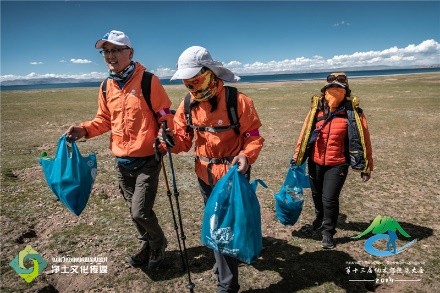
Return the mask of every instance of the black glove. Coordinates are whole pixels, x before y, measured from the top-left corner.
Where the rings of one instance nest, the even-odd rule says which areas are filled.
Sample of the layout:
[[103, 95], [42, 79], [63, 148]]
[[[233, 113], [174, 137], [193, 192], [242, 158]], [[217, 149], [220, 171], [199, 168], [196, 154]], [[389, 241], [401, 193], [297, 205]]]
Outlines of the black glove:
[[165, 120], [163, 121], [162, 122], [162, 135], [165, 142], [167, 146], [171, 148], [175, 146], [175, 144], [173, 138], [167, 134], [166, 130], [167, 128], [167, 121]]

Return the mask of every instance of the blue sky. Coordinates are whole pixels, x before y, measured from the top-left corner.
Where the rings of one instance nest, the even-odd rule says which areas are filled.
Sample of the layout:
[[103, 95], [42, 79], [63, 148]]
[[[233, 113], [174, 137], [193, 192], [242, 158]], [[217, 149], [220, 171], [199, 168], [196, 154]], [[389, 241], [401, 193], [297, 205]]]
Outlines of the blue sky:
[[440, 1], [392, 1], [388, 2], [376, 1], [240, 1], [134, 1], [1, 1], [1, 81], [42, 77], [99, 80], [105, 77], [107, 70], [100, 55], [94, 47], [95, 42], [107, 32], [113, 29], [122, 30], [130, 37], [135, 50], [134, 58], [161, 77], [170, 76], [173, 72], [180, 53], [189, 46], [198, 45], [208, 48], [212, 56], [240, 75], [264, 73], [277, 73], [351, 67], [387, 65], [393, 66], [431, 65], [440, 63]]

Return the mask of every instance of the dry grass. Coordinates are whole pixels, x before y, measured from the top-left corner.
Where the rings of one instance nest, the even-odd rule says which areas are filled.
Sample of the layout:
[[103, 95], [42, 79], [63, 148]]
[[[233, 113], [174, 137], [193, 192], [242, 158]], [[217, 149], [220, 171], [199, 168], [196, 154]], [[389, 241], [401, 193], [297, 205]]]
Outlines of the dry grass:
[[[264, 179], [270, 188], [258, 191], [262, 214], [264, 250], [260, 259], [253, 264], [240, 266], [240, 283], [244, 292], [366, 292], [365, 282], [352, 282], [344, 270], [348, 262], [387, 261], [406, 263], [419, 262], [425, 271], [421, 274], [402, 274], [376, 273], [377, 278], [409, 279], [420, 278], [421, 282], [396, 282], [374, 286], [377, 292], [440, 292], [440, 282], [437, 207], [439, 200], [439, 184], [440, 172], [438, 147], [440, 114], [439, 73], [352, 79], [350, 83], [353, 93], [361, 98], [361, 105], [367, 116], [372, 136], [375, 162], [375, 171], [369, 183], [362, 183], [357, 173], [351, 172], [341, 195], [341, 216], [336, 236], [337, 246], [335, 250], [323, 251], [320, 246], [320, 238], [306, 237], [297, 231], [302, 225], [313, 221], [313, 207], [308, 190], [303, 212], [297, 224], [292, 227], [281, 226], [275, 219], [273, 194], [279, 189], [303, 121], [308, 109], [311, 95], [319, 92], [322, 82], [302, 82], [238, 84], [239, 89], [252, 97], [263, 124], [261, 131], [266, 140], [262, 153], [253, 168], [253, 177]], [[127, 267], [125, 258], [136, 250], [135, 231], [123, 200], [117, 190], [113, 159], [108, 147], [108, 135], [78, 143], [82, 153], [93, 151], [97, 153], [99, 173], [91, 198], [83, 214], [77, 218], [55, 201], [45, 183], [42, 172], [36, 160], [42, 149], [53, 155], [59, 137], [70, 124], [93, 118], [96, 110], [96, 88], [1, 92], [1, 225], [2, 229], [1, 250], [1, 292], [130, 292], [186, 292], [187, 277], [181, 269], [176, 238], [165, 188], [160, 189], [156, 202], [155, 210], [170, 243], [166, 260], [161, 270], [152, 272]], [[193, 170], [192, 154], [173, 155], [175, 165], [192, 276], [196, 292], [215, 292], [216, 288], [211, 269], [214, 262], [211, 250], [201, 246], [199, 238], [203, 206]], [[405, 252], [387, 259], [376, 258], [366, 253], [363, 248], [364, 239], [354, 241], [350, 238], [365, 229], [376, 215], [394, 216], [417, 243]], [[106, 274], [48, 274], [56, 256], [74, 257], [103, 256], [108, 257]], [[28, 243], [50, 263], [45, 272], [28, 285], [9, 267], [9, 263]], [[184, 95], [184, 86], [166, 86], [176, 108]]]

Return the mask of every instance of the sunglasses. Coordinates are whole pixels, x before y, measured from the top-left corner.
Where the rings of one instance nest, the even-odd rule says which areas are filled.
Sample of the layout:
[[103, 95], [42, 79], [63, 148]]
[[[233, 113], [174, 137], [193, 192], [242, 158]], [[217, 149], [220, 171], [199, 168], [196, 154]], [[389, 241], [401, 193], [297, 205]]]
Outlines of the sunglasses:
[[120, 48], [108, 50], [102, 50], [98, 52], [102, 55], [102, 56], [107, 57], [111, 55], [112, 53], [115, 56], [119, 56], [124, 50], [131, 49], [128, 47], [124, 47], [126, 48]]
[[327, 78], [327, 82], [330, 83], [336, 81], [342, 83], [347, 83], [347, 76], [345, 75], [337, 75], [339, 76], [332, 75], [328, 75]]

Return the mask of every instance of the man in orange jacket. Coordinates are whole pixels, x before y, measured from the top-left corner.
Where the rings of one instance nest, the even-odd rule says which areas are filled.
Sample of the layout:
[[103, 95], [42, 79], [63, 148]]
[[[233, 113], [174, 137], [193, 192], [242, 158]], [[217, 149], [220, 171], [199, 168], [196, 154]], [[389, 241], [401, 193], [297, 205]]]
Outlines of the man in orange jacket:
[[119, 188], [129, 208], [132, 219], [138, 232], [141, 243], [140, 251], [128, 259], [129, 264], [135, 267], [147, 266], [152, 269], [158, 267], [163, 260], [167, 241], [155, 215], [153, 207], [157, 191], [161, 163], [155, 160], [153, 145], [154, 140], [157, 136], [159, 127], [157, 123], [166, 120], [171, 124], [173, 117], [170, 110], [171, 102], [158, 78], [154, 74], [151, 80], [150, 108], [143, 96], [141, 82], [146, 67], [137, 62], [132, 61], [134, 50], [128, 37], [122, 32], [113, 30], [96, 42], [95, 48], [99, 49], [109, 70], [109, 77], [106, 81], [106, 93], [104, 94], [101, 86], [99, 93], [97, 114], [93, 120], [81, 123], [80, 126], [71, 126], [65, 133], [67, 139], [74, 140], [84, 137], [88, 139], [102, 134], [111, 130], [110, 143], [110, 148], [116, 159]]
[[[261, 123], [251, 99], [242, 93], [238, 92], [237, 97], [237, 107], [238, 123], [236, 132], [229, 119], [226, 98], [227, 92], [232, 91], [224, 85], [224, 81], [231, 82], [239, 81], [239, 77], [235, 75], [229, 70], [223, 67], [221, 62], [213, 60], [207, 49], [199, 46], [192, 46], [185, 50], [178, 59], [178, 69], [171, 79], [182, 79], [189, 92], [191, 100], [190, 113], [192, 125], [188, 125], [185, 109], [184, 100], [180, 105], [175, 114], [174, 121], [174, 131], [168, 130], [166, 134], [174, 136], [175, 145], [172, 149], [172, 153], [188, 152], [193, 144], [196, 157], [195, 170], [198, 177], [199, 185], [205, 204], [215, 184], [227, 171], [230, 165], [239, 164], [238, 171], [249, 176], [250, 167], [256, 160], [262, 148], [264, 140], [260, 135], [259, 130]], [[238, 281], [238, 261], [234, 258], [214, 252], [216, 263], [216, 271], [218, 282], [218, 292], [238, 292], [240, 287]], [[158, 136], [163, 141], [161, 129]]]

